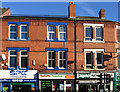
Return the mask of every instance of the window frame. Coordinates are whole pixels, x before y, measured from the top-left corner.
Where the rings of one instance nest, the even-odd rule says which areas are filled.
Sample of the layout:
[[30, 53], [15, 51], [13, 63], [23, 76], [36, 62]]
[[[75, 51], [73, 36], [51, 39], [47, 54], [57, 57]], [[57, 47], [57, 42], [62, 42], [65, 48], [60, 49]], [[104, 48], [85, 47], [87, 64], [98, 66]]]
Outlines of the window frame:
[[[56, 25], [52, 24], [48, 25], [47, 26], [47, 40], [51, 40], [54, 41], [56, 37]], [[49, 32], [49, 26], [55, 26], [55, 30], [51, 32]], [[54, 33], [54, 39], [49, 39], [49, 35], [50, 33]]]
[[[17, 68], [17, 50], [9, 50], [9, 57], [8, 55], [9, 67], [12, 68]], [[14, 57], [16, 57], [16, 67], [11, 67], [10, 64], [10, 58], [11, 56]], [[16, 51], [16, 55], [11, 55], [10, 56], [10, 51]]]
[[[9, 40], [17, 40], [17, 30], [18, 32], [17, 28], [17, 24], [9, 24]], [[12, 33], [16, 33], [16, 39], [11, 39], [11, 32], [10, 27], [12, 26], [16, 26], [16, 32], [12, 32]]]
[[[20, 68], [25, 69], [29, 68], [28, 67], [28, 61], [29, 63], [28, 56], [28, 51], [27, 50], [20, 50]], [[21, 57], [27, 57], [27, 61], [28, 59], [27, 63], [27, 67], [21, 67]], [[21, 52], [23, 51], [27, 51], [27, 55], [21, 55]]]
[[[67, 38], [67, 26], [65, 25], [58, 25], [58, 40], [63, 41], [65, 41]], [[64, 26], [66, 30], [64, 31], [66, 32], [60, 32], [60, 26]], [[61, 33], [65, 34], [65, 39], [60, 39], [60, 35]]]
[[[21, 24], [20, 27], [20, 40], [28, 40], [28, 35], [29, 37], [28, 31], [29, 27], [28, 29], [28, 24]], [[22, 26], [27, 26], [27, 32], [22, 32]], [[26, 33], [27, 35], [27, 39], [22, 39], [22, 33]]]
[[[85, 54], [85, 68], [88, 69], [94, 69], [92, 68], [93, 66], [93, 61], [92, 59], [91, 64], [86, 64], [86, 55], [87, 53], [91, 53], [93, 56], [93, 52], [91, 51], [86, 51]], [[89, 67], [91, 66], [91, 68], [87, 68], [86, 66], [90, 66]]]
[[[95, 41], [103, 41], [103, 27], [101, 26], [95, 26]], [[96, 36], [97, 34], [96, 30], [97, 32], [96, 28], [102, 28], [102, 37], [98, 37]], [[101, 38], [101, 40], [97, 40], [97, 38]]]
[[[55, 69], [56, 65], [56, 51], [54, 51], [50, 50], [52, 51], [47, 51], [47, 68], [50, 69]], [[55, 52], [55, 67], [49, 67], [49, 55], [48, 57], [49, 53], [48, 55], [49, 52]]]
[[[84, 37], [85, 41], [92, 41], [93, 39], [93, 27], [88, 25], [86, 25], [85, 27], [84, 25], [84, 30], [85, 34], [84, 32]], [[86, 28], [92, 28], [92, 37], [86, 37]], [[86, 40], [86, 38], [91, 38], [91, 40]]]
[[[99, 66], [102, 67], [103, 65], [103, 52], [101, 51], [96, 51], [96, 55], [95, 53], [96, 57], [95, 55], [96, 59], [96, 65], [97, 69], [100, 69], [98, 68]], [[102, 64], [97, 64], [98, 63], [97, 60], [98, 56], [97, 58], [97, 53], [102, 53]]]
[[[58, 65], [59, 69], [66, 69], [67, 67], [67, 52], [65, 51], [58, 51]], [[66, 54], [66, 59], [60, 59], [60, 52], [65, 52]], [[65, 60], [66, 62], [66, 67], [60, 67], [60, 60]]]

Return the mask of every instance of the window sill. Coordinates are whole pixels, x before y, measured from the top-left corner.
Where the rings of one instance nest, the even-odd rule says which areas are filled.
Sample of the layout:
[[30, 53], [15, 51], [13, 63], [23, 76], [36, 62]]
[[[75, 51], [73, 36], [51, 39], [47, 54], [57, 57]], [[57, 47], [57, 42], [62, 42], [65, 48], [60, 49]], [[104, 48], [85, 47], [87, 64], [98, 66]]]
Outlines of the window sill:
[[15, 67], [17, 68], [12, 68], [8, 66], [7, 69], [8, 70], [18, 70], [16, 69], [21, 70], [29, 70], [29, 66], [26, 68], [20, 68], [20, 66]]
[[46, 70], [68, 70], [68, 67], [64, 68], [62, 68], [56, 67], [52, 69], [53, 68], [46, 67]]
[[29, 38], [25, 40], [26, 39], [20, 39], [20, 37], [17, 37], [17, 39], [9, 39], [9, 38], [8, 36], [8, 41], [29, 41]]
[[84, 70], [105, 70], [105, 68], [101, 69], [92, 69], [84, 68]]
[[58, 40], [58, 38], [55, 38], [55, 40], [50, 40], [47, 38], [46, 37], [46, 41], [53, 42], [68, 42], [68, 39], [64, 40]]
[[104, 38], [103, 41], [101, 41], [93, 39], [92, 41], [88, 40], [85, 40], [84, 38], [84, 42], [88, 42], [97, 43], [104, 43]]

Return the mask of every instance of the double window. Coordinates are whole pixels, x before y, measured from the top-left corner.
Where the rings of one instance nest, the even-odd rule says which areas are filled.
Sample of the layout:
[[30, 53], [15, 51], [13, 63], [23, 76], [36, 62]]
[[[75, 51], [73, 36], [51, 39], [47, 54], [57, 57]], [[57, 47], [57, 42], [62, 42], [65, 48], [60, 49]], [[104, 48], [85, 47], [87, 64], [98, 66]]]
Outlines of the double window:
[[[15, 24], [9, 24], [9, 40], [28, 40], [28, 24], [23, 24], [19, 25]], [[18, 30], [19, 28], [17, 27], [20, 27], [20, 30]], [[20, 38], [19, 36], [20, 34]]]
[[[93, 54], [93, 52], [92, 51], [87, 51], [86, 54], [85, 58], [86, 58], [85, 60], [86, 60], [86, 68], [88, 68], [88, 69], [93, 69], [94, 67], [93, 67], [94, 66], [93, 63], [97, 64], [95, 66], [97, 69], [103, 69], [103, 52], [102, 51], [96, 51], [95, 54]], [[95, 59], [93, 58], [93, 55], [95, 55], [94, 57], [95, 57]], [[95, 61], [94, 61], [95, 60]]]
[[[57, 26], [53, 24], [49, 24], [48, 26], [47, 24], [47, 31], [48, 29], [47, 34], [47, 40], [50, 41], [66, 41], [67, 37], [67, 26], [65, 25], [57, 25]], [[57, 29], [59, 30], [56, 30]]]
[[103, 25], [101, 24], [86, 24], [84, 25], [85, 27], [85, 41], [100, 41], [98, 42], [103, 41]]
[[48, 57], [47, 61], [48, 65], [48, 69], [55, 69], [56, 67], [56, 63], [57, 65], [56, 60], [56, 55], [58, 52], [58, 65], [59, 69], [65, 69], [67, 66], [66, 53], [66, 51], [57, 51], [59, 52], [53, 51], [48, 51], [47, 54], [47, 59]]
[[[20, 60], [19, 58], [20, 62], [20, 68], [27, 68], [28, 66], [28, 51], [26, 50], [20, 50]], [[12, 68], [17, 68], [17, 50], [10, 50], [9, 53], [9, 67]]]

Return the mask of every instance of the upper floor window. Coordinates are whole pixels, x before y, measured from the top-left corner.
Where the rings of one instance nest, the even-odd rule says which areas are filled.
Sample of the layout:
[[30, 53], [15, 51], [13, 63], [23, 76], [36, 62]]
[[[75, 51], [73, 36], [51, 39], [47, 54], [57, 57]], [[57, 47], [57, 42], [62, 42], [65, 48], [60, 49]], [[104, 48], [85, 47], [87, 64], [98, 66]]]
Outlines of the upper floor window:
[[64, 25], [60, 25], [59, 28], [59, 40], [66, 40], [66, 26]]
[[93, 53], [91, 52], [86, 52], [86, 68], [93, 68]]
[[103, 51], [105, 50], [101, 49], [85, 49], [85, 64], [86, 64], [85, 68], [88, 69], [103, 69], [104, 68], [103, 61]]
[[98, 69], [102, 69], [103, 67], [103, 52], [96, 52], [97, 56], [97, 67]]
[[55, 40], [55, 29], [56, 31], [55, 25], [48, 25], [48, 40]]
[[20, 39], [23, 40], [27, 40], [28, 38], [28, 25], [20, 25], [21, 29], [20, 27], [21, 30], [20, 33], [21, 31], [20, 35]]
[[21, 59], [21, 65], [20, 63], [21, 67], [22, 68], [27, 68], [28, 66], [28, 52], [25, 50], [21, 50], [20, 53], [20, 59], [21, 57], [20, 61]]
[[92, 41], [93, 36], [92, 27], [90, 26], [87, 27], [86, 25], [85, 30], [85, 40], [89, 40]]
[[56, 58], [55, 51], [48, 51], [48, 68], [50, 69], [54, 69], [55, 67], [56, 62]]
[[9, 25], [9, 36], [10, 34], [9, 39], [14, 40], [18, 39], [17, 38], [17, 25], [16, 24], [13, 24]]
[[[46, 49], [47, 51], [47, 69], [55, 69], [53, 70], [60, 69], [64, 69], [64, 70], [68, 69], [67, 64], [67, 48], [58, 48], [60, 49], [52, 48], [48, 48]], [[57, 57], [56, 58], [56, 56], [57, 56]], [[57, 64], [57, 62], [58, 62], [58, 63]]]
[[103, 26], [105, 25], [101, 24], [94, 24], [84, 23], [85, 30], [84, 35], [85, 36], [84, 41], [87, 42], [104, 42], [103, 35]]
[[64, 69], [65, 68], [67, 67], [66, 56], [66, 51], [59, 51], [59, 67]]
[[[9, 60], [9, 66], [8, 66], [8, 70], [10, 68], [10, 69], [14, 69], [14, 68], [17, 69], [18, 68], [18, 69], [23, 69], [24, 68], [24, 69], [29, 69], [29, 67], [28, 67], [28, 51], [29, 51], [29, 48], [8, 48], [8, 51], [9, 51], [8, 60]], [[18, 54], [19, 52], [20, 54]], [[18, 64], [18, 62], [20, 63]], [[18, 59], [18, 58], [20, 58]], [[18, 61], [19, 60], [19, 61]]]
[[10, 50], [9, 53], [9, 64], [10, 68], [16, 68], [17, 66], [17, 51], [15, 50]]
[[[29, 22], [8, 22], [9, 28], [9, 35], [8, 40], [10, 40], [14, 41], [15, 39], [15, 41], [24, 40], [28, 41], [29, 39], [28, 34]], [[19, 30], [18, 31], [18, 29], [19, 29]]]
[[47, 37], [46, 41], [60, 42], [67, 42], [68, 41], [67, 36], [67, 23], [51, 22], [47, 22]]
[[103, 28], [101, 27], [96, 27], [96, 40], [102, 41], [103, 39]]

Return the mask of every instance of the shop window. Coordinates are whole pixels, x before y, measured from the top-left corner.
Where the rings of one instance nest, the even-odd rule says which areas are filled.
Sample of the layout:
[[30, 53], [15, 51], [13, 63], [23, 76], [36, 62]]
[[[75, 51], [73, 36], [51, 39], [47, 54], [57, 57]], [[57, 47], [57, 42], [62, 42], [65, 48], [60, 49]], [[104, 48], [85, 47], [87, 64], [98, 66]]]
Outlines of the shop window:
[[48, 68], [50, 69], [54, 69], [55, 67], [56, 62], [55, 57], [56, 57], [55, 52], [56, 51], [48, 51]]
[[97, 68], [103, 68], [103, 52], [97, 52]]
[[10, 50], [9, 53], [9, 60], [10, 68], [16, 68], [17, 64], [17, 54], [16, 50]]
[[101, 41], [103, 40], [103, 28], [101, 27], [96, 27], [96, 40]]
[[16, 24], [13, 24], [9, 25], [9, 39], [14, 40], [18, 39], [17, 38], [17, 25]]
[[93, 36], [91, 35], [93, 35], [92, 28], [91, 26], [86, 26], [85, 29], [85, 40], [93, 41], [92, 40]]
[[91, 52], [86, 52], [86, 68], [93, 68], [93, 53]]
[[66, 40], [66, 26], [64, 25], [60, 25], [59, 28], [59, 40]]
[[66, 68], [67, 64], [66, 59], [66, 51], [59, 51], [59, 68]]
[[21, 31], [20, 35], [20, 39], [23, 40], [27, 40], [28, 38], [28, 25], [20, 25], [21, 29], [20, 27], [21, 30], [20, 33]]
[[20, 52], [21, 54], [20, 58], [21, 56], [21, 68], [27, 68], [28, 66], [28, 52], [26, 50], [24, 51], [21, 50]]
[[48, 40], [55, 40], [55, 32], [56, 30], [55, 25], [48, 25]]

